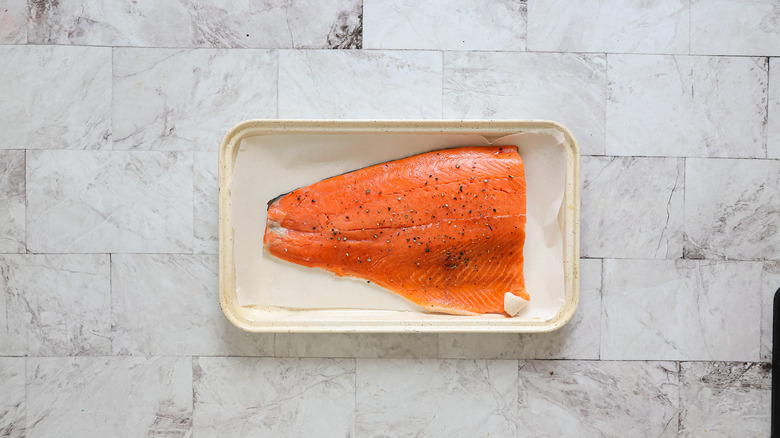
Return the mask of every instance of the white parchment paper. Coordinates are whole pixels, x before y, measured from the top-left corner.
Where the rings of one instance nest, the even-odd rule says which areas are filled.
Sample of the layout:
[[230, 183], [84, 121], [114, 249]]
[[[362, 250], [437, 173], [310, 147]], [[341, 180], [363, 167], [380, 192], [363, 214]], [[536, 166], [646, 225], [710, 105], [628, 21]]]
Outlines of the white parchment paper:
[[263, 241], [268, 201], [279, 195], [333, 176], [368, 166], [442, 148], [463, 146], [516, 145], [524, 161], [527, 186], [527, 220], [524, 270], [526, 287], [532, 301], [517, 317], [550, 319], [564, 306], [563, 237], [559, 217], [564, 192], [566, 156], [563, 134], [552, 129], [508, 135], [491, 143], [480, 135], [431, 134], [299, 134], [254, 136], [244, 139], [239, 147], [231, 182], [232, 212], [237, 298], [242, 306], [272, 306], [296, 309], [364, 309], [418, 312], [426, 312], [422, 308], [383, 288], [359, 279], [338, 277], [324, 270], [307, 268], [277, 259], [264, 250]]

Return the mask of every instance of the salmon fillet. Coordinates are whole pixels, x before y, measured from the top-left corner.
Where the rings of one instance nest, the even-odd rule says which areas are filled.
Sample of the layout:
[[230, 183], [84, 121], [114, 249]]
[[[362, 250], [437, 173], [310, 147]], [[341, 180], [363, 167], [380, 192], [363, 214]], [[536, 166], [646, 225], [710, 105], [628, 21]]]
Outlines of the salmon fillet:
[[464, 315], [492, 313], [515, 313], [505, 303], [530, 300], [524, 286], [523, 262], [526, 216], [526, 186], [523, 162], [515, 146], [498, 147], [468, 147], [435, 151], [369, 167], [327, 179], [287, 194], [270, 203], [264, 243], [271, 255], [296, 264], [324, 269], [337, 275], [363, 278], [378, 284], [431, 311]]

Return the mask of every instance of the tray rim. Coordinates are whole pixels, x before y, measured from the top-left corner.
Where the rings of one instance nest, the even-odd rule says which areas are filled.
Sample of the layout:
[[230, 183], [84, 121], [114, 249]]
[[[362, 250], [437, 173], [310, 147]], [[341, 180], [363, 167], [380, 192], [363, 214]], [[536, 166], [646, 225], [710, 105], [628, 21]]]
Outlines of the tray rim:
[[[580, 199], [580, 151], [577, 141], [568, 129], [560, 123], [547, 120], [520, 119], [508, 120], [402, 120], [336, 119], [249, 119], [238, 123], [225, 134], [219, 148], [219, 300], [223, 313], [232, 324], [245, 331], [261, 333], [450, 333], [486, 332], [495, 333], [542, 333], [557, 330], [570, 321], [578, 307], [580, 290], [579, 273], [580, 244], [579, 233]], [[229, 183], [241, 139], [255, 135], [319, 133], [323, 134], [374, 133], [465, 133], [485, 135], [490, 141], [506, 134], [539, 129], [555, 129], [563, 134], [567, 143], [566, 181], [563, 203], [565, 304], [553, 318], [543, 321], [519, 321], [515, 324], [493, 319], [480, 324], [462, 324], [450, 318], [443, 321], [411, 321], [405, 322], [356, 319], [304, 321], [270, 319], [262, 320], [263, 310], [238, 306], [235, 291], [235, 268], [233, 262], [233, 237]]]

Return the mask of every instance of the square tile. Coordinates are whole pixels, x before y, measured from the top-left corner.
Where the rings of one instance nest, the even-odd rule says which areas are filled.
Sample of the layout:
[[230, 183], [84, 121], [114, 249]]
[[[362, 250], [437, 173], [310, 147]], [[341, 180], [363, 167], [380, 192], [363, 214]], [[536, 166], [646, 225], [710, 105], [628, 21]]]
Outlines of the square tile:
[[686, 163], [685, 214], [685, 257], [695, 259], [780, 260], [780, 172], [780, 160], [688, 159]]
[[73, 0], [59, 0], [55, 2], [31, 2], [29, 36], [30, 43], [118, 46], [167, 47], [280, 48], [360, 48], [362, 32], [362, 3], [358, 0], [339, 0], [326, 2], [273, 0], [261, 2], [233, 2], [226, 4], [214, 1], [163, 3], [152, 0], [136, 0], [130, 5], [119, 2], [97, 3], [84, 3]]
[[[0, 57], [3, 61], [0, 70], [0, 149], [106, 149], [110, 147], [111, 137], [111, 48], [24, 46], [0, 46]], [[56, 85], [56, 92], [51, 91]]]
[[606, 120], [606, 152], [610, 155], [699, 157], [766, 157], [767, 62], [765, 58], [652, 55], [608, 55], [607, 75], [609, 79]]
[[25, 150], [10, 150], [4, 151], [0, 150], [0, 212], [4, 212], [0, 216], [0, 253], [25, 252], [26, 229], [25, 218], [25, 196], [26, 192], [25, 175]]
[[393, 360], [357, 359], [357, 436], [517, 436], [517, 362], [500, 360], [483, 361], [465, 360]]
[[167, 252], [191, 252], [193, 241], [193, 163], [192, 153], [151, 152], [31, 151], [27, 155], [27, 248], [33, 252], [64, 252], [77, 253], [140, 252], [144, 253]]
[[437, 0], [422, 2], [411, 0], [396, 1], [384, 0], [364, 0], [364, 49], [417, 49], [515, 51], [525, 50], [526, 20], [526, 3], [522, 1], [503, 0], [486, 3], [478, 0]]
[[691, 0], [691, 53], [695, 54], [780, 56], [780, 14], [776, 2], [760, 0]]
[[528, 0], [528, 50], [539, 51], [573, 52], [662, 53], [688, 54], [690, 10], [688, 0], [666, 0], [648, 3], [634, 2], [627, 2], [619, 0], [592, 0], [573, 2], [562, 0]]
[[759, 359], [761, 306], [762, 296], [760, 289], [762, 264], [755, 262], [724, 262], [689, 260], [604, 260], [601, 360], [702, 360], [755, 361]]
[[258, 356], [273, 355], [274, 335], [245, 332], [233, 326], [224, 316], [219, 304], [218, 281], [218, 260], [216, 256], [181, 255], [113, 254], [111, 258], [112, 348], [115, 355], [193, 355]]
[[43, 255], [19, 254], [15, 255], [0, 255], [0, 299], [5, 306], [5, 324], [0, 325], [0, 355], [13, 355], [48, 356], [105, 355], [110, 353], [110, 292], [109, 259], [107, 255]]
[[192, 359], [188, 357], [72, 357], [27, 358], [27, 438], [59, 436], [97, 437], [120, 436], [151, 436], [186, 437], [192, 435]]
[[239, 437], [266, 435], [273, 436], [302, 436], [335, 437], [354, 436], [355, 400], [355, 360], [333, 359], [288, 359], [266, 358], [201, 357], [193, 359], [194, 397], [194, 427], [196, 436]]
[[512, 358], [527, 359], [586, 359], [597, 360], [599, 356], [601, 321], [601, 280], [602, 262], [597, 259], [582, 259], [580, 263], [580, 298], [577, 311], [571, 321], [561, 328], [551, 333], [529, 334], [449, 334], [443, 333], [439, 334], [439, 358], [495, 358], [508, 359]]
[[686, 182], [683, 159], [672, 158], [617, 157], [581, 157], [581, 238], [582, 256], [589, 257], [629, 258], [659, 259], [664, 258], [681, 258], [683, 249], [684, 189]]
[[239, 50], [231, 51], [210, 49], [190, 50], [162, 49], [120, 49], [114, 49], [113, 64], [113, 149], [118, 150], [142, 149], [161, 150], [196, 150], [216, 152], [225, 133], [240, 121], [253, 118], [275, 118], [277, 101], [277, 55], [275, 51], [253, 50]]
[[25, 371], [25, 358], [17, 357], [0, 357], [0, 394], [3, 394], [0, 398], [0, 436], [10, 438], [21, 438], [25, 436], [26, 422], [25, 416], [26, 404]]
[[519, 368], [518, 422], [523, 425], [521, 430], [531, 431], [536, 436], [566, 436], [589, 437], [620, 436], [677, 437], [679, 387], [677, 365], [672, 362], [558, 361], [522, 361]]
[[679, 437], [732, 437], [736, 436], [751, 437], [770, 436], [771, 394], [771, 368], [770, 364], [706, 362], [682, 362], [680, 366], [680, 412]]
[[0, 4], [0, 44], [27, 44], [27, 0], [3, 0]]
[[279, 118], [357, 118], [424, 119], [441, 117], [442, 67], [441, 52], [391, 51], [294, 51], [284, 50], [279, 52]]
[[604, 123], [606, 92], [606, 59], [604, 55], [595, 55], [539, 53], [444, 52], [444, 117], [458, 119], [546, 119], [560, 122], [572, 131], [580, 146], [583, 154], [604, 154]]

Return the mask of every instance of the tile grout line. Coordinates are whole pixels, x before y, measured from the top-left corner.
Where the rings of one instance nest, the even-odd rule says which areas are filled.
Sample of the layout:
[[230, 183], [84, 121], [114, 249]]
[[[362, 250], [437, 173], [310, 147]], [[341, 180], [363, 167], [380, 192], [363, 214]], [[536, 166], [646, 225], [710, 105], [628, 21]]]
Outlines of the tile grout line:
[[604, 300], [605, 270], [605, 259], [602, 257], [600, 266], [601, 270], [600, 306], [600, 310], [601, 322], [599, 325], [599, 338], [598, 361], [602, 361], [602, 354], [604, 339], [603, 334], [604, 332], [603, 327], [606, 323], [605, 306]]
[[767, 81], [766, 81], [765, 118], [764, 132], [766, 140], [764, 144], [765, 148], [765, 157], [769, 160], [769, 137], [770, 133], [769, 128], [769, 102], [771, 98], [771, 57], [766, 57], [766, 75]]
[[202, 46], [198, 47], [186, 46], [172, 46], [166, 47], [137, 45], [139, 46], [115, 46], [104, 44], [100, 45], [66, 44], [0, 44], [0, 47], [72, 47], [126, 49], [158, 49], [185, 50], [189, 51], [196, 50], [223, 50], [227, 51], [254, 50], [274, 51], [283, 50], [289, 50], [309, 52], [313, 51], [331, 53], [343, 52], [347, 53], [370, 52], [435, 52], [476, 53], [527, 54], [556, 54], [567, 55], [590, 54], [603, 54], [637, 56], [679, 56], [702, 57], [735, 58], [748, 58], [779, 57], [780, 53], [763, 52], [750, 54], [696, 53], [649, 52], [624, 52], [597, 50], [564, 51], [542, 50], [491, 50], [487, 48], [472, 50], [459, 50], [445, 49], [433, 47], [412, 49], [406, 48], [353, 49], [301, 48], [292, 49], [284, 47], [222, 47]]

